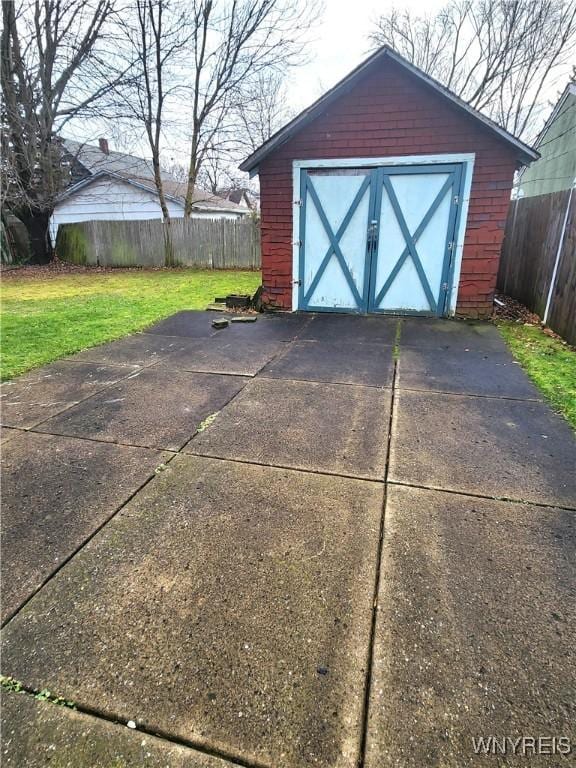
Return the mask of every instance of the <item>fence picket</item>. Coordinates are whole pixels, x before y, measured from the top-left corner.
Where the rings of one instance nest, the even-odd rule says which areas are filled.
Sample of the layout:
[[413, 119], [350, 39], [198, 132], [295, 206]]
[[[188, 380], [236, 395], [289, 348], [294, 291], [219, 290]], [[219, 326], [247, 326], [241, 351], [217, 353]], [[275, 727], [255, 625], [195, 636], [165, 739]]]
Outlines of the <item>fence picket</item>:
[[[500, 290], [517, 299], [542, 317], [544, 313], [569, 200], [569, 190], [519, 199], [512, 202], [508, 218], [497, 283]], [[557, 279], [551, 297], [550, 309], [547, 325], [570, 343], [576, 345], [576, 195], [572, 195], [559, 261]]]
[[[59, 257], [63, 261], [103, 266], [165, 266], [165, 224], [160, 220], [155, 220], [96, 221], [59, 225], [56, 249]], [[225, 269], [229, 268], [250, 269], [259, 269], [261, 264], [259, 224], [251, 217], [247, 216], [238, 219], [173, 219], [170, 225], [175, 265], [202, 268]]]

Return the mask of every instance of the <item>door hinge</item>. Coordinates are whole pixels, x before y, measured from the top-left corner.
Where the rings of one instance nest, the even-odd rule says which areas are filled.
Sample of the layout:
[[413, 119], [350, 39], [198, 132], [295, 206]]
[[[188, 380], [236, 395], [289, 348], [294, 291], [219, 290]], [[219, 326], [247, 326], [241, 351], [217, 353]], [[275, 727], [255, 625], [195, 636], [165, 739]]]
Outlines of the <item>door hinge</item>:
[[459, 195], [455, 195], [453, 199], [454, 204], [458, 205], [460, 201], [459, 199]]
[[303, 282], [299, 279], [294, 279], [296, 280], [292, 280], [292, 284], [300, 286], [302, 283]]
[[449, 284], [447, 282], [443, 282], [445, 283], [442, 283], [442, 290], [445, 292], [447, 292], [449, 288]]
[[294, 200], [294, 205], [301, 206], [302, 206], [303, 202], [301, 199], [297, 199], [299, 200]]
[[303, 241], [301, 240], [295, 240], [297, 241], [293, 241], [293, 245], [300, 247], [303, 245]]
[[448, 251], [452, 252], [454, 247], [454, 241], [450, 241], [448, 244]]

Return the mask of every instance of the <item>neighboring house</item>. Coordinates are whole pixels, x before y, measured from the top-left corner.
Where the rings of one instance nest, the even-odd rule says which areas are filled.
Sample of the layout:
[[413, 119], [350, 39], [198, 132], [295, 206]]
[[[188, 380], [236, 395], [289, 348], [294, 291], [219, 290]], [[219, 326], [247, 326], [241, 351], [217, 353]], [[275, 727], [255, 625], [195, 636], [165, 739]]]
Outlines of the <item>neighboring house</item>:
[[[59, 224], [96, 220], [136, 220], [161, 218], [162, 214], [155, 184], [151, 162], [142, 158], [110, 150], [106, 139], [101, 139], [98, 147], [67, 140], [61, 142], [71, 169], [71, 184], [60, 196], [56, 204], [50, 225], [51, 237], [54, 243]], [[236, 219], [250, 213], [247, 209], [220, 197], [196, 188], [192, 216], [196, 218], [214, 218]], [[170, 174], [163, 172], [164, 191], [170, 216], [177, 219], [183, 216], [186, 185], [174, 179]]]
[[218, 195], [223, 198], [255, 213], [259, 212], [259, 198], [253, 191], [248, 188], [234, 188], [230, 189], [223, 189], [218, 191]]
[[514, 191], [514, 197], [531, 197], [570, 189], [574, 184], [576, 177], [576, 83], [570, 83], [564, 91], [539, 135], [534, 145], [541, 156], [539, 160], [520, 172], [517, 186]]
[[515, 170], [539, 158], [537, 152], [474, 109], [390, 48], [384, 46], [263, 144], [239, 166], [260, 179], [263, 300], [267, 305], [290, 310], [384, 313], [486, 317], [491, 314], [500, 252]]

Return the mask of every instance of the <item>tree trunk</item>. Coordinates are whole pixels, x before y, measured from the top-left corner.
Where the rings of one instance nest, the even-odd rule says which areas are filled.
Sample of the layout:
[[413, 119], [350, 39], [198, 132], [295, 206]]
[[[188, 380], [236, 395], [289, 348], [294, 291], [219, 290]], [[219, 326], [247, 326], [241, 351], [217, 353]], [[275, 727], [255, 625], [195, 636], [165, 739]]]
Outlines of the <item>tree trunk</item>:
[[196, 175], [194, 167], [194, 162], [191, 162], [187, 185], [187, 190], [185, 199], [184, 214], [184, 218], [190, 218], [192, 211], [194, 199]]
[[165, 267], [171, 267], [175, 266], [174, 253], [172, 234], [172, 223], [170, 219], [164, 221], [164, 237]]
[[50, 213], [45, 210], [31, 209], [19, 216], [27, 231], [29, 240], [30, 252], [30, 262], [36, 264], [47, 264], [53, 259], [53, 250], [48, 231], [50, 218]]
[[198, 169], [198, 153], [196, 133], [195, 130], [192, 141], [188, 177], [184, 211], [184, 218], [190, 218], [192, 211], [194, 199], [196, 181]]

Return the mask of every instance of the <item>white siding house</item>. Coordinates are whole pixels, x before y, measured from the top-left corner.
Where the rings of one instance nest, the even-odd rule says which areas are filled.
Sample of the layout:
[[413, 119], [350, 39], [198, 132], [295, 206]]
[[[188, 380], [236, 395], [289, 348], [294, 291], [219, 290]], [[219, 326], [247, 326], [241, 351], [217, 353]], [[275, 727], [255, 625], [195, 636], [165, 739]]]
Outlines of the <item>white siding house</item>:
[[[150, 163], [142, 158], [110, 151], [106, 140], [101, 140], [100, 146], [82, 145], [67, 139], [63, 145], [75, 173], [80, 179], [70, 185], [57, 200], [50, 223], [50, 237], [55, 244], [59, 224], [98, 220], [141, 220], [163, 218]], [[197, 188], [194, 195], [192, 218], [214, 218], [236, 219], [250, 214], [249, 209]], [[183, 217], [186, 186], [167, 173], [163, 173], [163, 183], [169, 213], [172, 218]]]
[[[56, 204], [50, 223], [50, 233], [53, 244], [55, 242], [59, 224], [98, 220], [137, 220], [162, 218], [162, 213], [158, 197], [156, 193], [137, 183], [123, 179], [111, 174], [98, 174], [68, 189]], [[236, 219], [250, 212], [237, 206], [238, 210], [197, 205], [192, 212], [192, 218], [217, 218]], [[184, 203], [175, 198], [167, 196], [167, 204], [170, 216], [175, 219], [184, 216]]]

